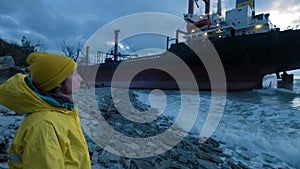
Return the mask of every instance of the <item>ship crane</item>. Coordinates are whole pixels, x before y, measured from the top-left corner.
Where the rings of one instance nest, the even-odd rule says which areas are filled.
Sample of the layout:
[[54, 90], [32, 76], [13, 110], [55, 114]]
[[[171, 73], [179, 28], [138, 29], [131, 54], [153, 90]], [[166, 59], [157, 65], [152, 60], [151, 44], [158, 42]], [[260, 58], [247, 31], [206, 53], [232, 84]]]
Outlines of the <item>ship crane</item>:
[[205, 4], [205, 12], [204, 17], [203, 15], [199, 21], [199, 16], [195, 15], [194, 12], [194, 4], [196, 4], [199, 9], [198, 0], [189, 0], [188, 10], [188, 14], [186, 15], [185, 16], [185, 20], [188, 21], [187, 27], [188, 33], [192, 33], [193, 28], [196, 27], [201, 27], [206, 26], [208, 30], [209, 29], [210, 29], [211, 24], [210, 19], [210, 0], [203, 0], [203, 1]]
[[[194, 2], [199, 9], [198, 0], [189, 0], [188, 10], [188, 14], [192, 14], [193, 16], [194, 12]], [[210, 0], [203, 0], [205, 4], [205, 14], [209, 14], [210, 12]]]

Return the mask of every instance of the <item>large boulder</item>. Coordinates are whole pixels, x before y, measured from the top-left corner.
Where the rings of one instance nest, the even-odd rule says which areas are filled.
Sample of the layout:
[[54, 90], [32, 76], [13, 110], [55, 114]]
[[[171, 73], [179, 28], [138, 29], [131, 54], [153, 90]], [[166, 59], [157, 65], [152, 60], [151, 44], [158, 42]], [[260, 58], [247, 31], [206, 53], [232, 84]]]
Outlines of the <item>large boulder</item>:
[[14, 61], [16, 66], [28, 66], [27, 62], [26, 64], [26, 59], [30, 53], [34, 52], [34, 48], [30, 47], [26, 47], [20, 46], [14, 43], [9, 43], [1, 39], [0, 40], [0, 56], [8, 56], [8, 55], [13, 57]]
[[1, 57], [0, 55], [0, 68], [4, 67], [8, 67], [16, 65], [15, 64], [14, 60], [12, 56], [3, 56]]
[[1, 57], [0, 55], [0, 84], [2, 83], [12, 76], [17, 73], [23, 72], [21, 68], [15, 66], [15, 64], [14, 60], [12, 56], [3, 56]]

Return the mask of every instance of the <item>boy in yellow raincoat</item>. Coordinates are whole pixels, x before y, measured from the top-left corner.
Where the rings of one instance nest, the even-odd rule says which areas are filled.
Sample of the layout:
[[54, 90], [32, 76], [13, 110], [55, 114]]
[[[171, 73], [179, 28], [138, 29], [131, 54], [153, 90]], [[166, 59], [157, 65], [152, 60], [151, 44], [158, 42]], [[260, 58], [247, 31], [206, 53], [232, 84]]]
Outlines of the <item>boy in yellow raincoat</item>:
[[90, 169], [91, 167], [89, 154], [87, 144], [83, 135], [78, 116], [78, 108], [74, 106], [71, 95], [79, 90], [82, 79], [76, 69], [77, 65], [74, 60], [68, 57], [44, 52], [34, 52], [28, 56], [27, 61], [31, 68], [31, 76], [23, 74], [16, 74], [0, 86], [0, 104], [1, 104], [18, 113], [26, 113], [26, 116], [17, 132], [10, 148], [8, 165], [12, 169], [81, 169]]

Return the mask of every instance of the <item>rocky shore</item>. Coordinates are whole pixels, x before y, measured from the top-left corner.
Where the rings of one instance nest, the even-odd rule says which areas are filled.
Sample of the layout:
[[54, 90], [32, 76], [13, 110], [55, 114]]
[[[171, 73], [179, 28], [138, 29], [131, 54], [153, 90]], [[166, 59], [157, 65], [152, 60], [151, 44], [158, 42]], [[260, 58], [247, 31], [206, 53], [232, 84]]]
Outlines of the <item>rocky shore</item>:
[[[91, 161], [94, 169], [103, 168], [128, 168], [132, 169], [151, 168], [208, 168], [206, 169], [223, 168], [233, 169], [240, 168], [248, 168], [245, 164], [231, 159], [229, 155], [225, 154], [218, 141], [210, 138], [204, 143], [200, 143], [199, 140], [188, 135], [174, 147], [164, 153], [152, 157], [140, 158], [129, 158], [116, 155], [104, 149], [98, 145], [85, 133], [86, 140], [87, 140], [91, 157]], [[108, 112], [110, 115], [107, 119], [108, 123], [113, 126], [117, 130], [125, 133], [131, 137], [147, 137], [151, 135], [159, 134], [167, 128], [172, 120], [166, 117], [161, 117], [157, 122], [153, 123], [149, 126], [143, 126], [138, 123], [128, 123], [128, 120], [124, 119], [116, 110], [114, 106], [110, 107], [111, 99], [110, 95], [102, 95], [102, 98], [98, 98], [101, 103], [99, 109], [101, 109], [104, 117]], [[0, 149], [1, 153], [0, 158], [0, 168], [8, 168], [7, 163], [9, 145], [12, 141], [15, 134], [24, 117], [23, 115], [17, 114], [0, 105], [0, 118], [1, 122], [0, 129]], [[82, 123], [85, 123], [88, 118], [89, 123], [93, 123], [96, 127], [97, 123], [92, 121], [96, 119], [95, 114], [81, 112], [80, 114]], [[132, 104], [139, 105], [139, 109], [146, 109], [148, 105], [144, 105], [136, 101]], [[107, 93], [108, 89], [102, 88], [97, 91]], [[165, 140], [163, 144], [168, 147], [168, 142], [173, 140]], [[134, 149], [134, 144], [129, 145]], [[136, 96], [131, 93], [132, 98]], [[91, 116], [86, 116], [87, 113]]]

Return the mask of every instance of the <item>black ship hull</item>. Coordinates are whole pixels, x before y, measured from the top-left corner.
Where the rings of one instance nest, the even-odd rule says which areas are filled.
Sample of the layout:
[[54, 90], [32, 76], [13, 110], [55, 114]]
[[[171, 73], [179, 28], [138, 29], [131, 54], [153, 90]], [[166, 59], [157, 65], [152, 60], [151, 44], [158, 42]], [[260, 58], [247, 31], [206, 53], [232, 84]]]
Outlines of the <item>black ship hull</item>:
[[[278, 31], [249, 35], [215, 39], [210, 41], [213, 45], [218, 54], [224, 69], [224, 74], [226, 78], [225, 84], [226, 90], [231, 91], [236, 91], [258, 89], [262, 88], [262, 81], [264, 76], [269, 74], [283, 72], [291, 70], [300, 69], [300, 55], [299, 51], [300, 37], [300, 30], [289, 30], [287, 31]], [[196, 81], [198, 90], [211, 90], [211, 78], [208, 74], [207, 70], [207, 66], [215, 66], [213, 65], [205, 65], [199, 57], [199, 53], [191, 50], [191, 46], [197, 49], [197, 45], [203, 45], [196, 41], [188, 45], [181, 43], [174, 44], [164, 53], [157, 55], [143, 57], [136, 59], [129, 59], [122, 62], [123, 68], [118, 68], [122, 61], [117, 62], [110, 61], [99, 65], [87, 66], [81, 66], [80, 70], [84, 75], [85, 80], [92, 84], [99, 86], [104, 86], [125, 87], [141, 89], [179, 89], [178, 82], [182, 83], [184, 89], [195, 89], [194, 82], [187, 78], [182, 68], [182, 64], [175, 61], [170, 61], [170, 55], [174, 55], [181, 59], [190, 69]], [[176, 78], [168, 71], [177, 73]], [[200, 50], [201, 55], [210, 55]], [[96, 70], [96, 74], [92, 75], [91, 70]], [[223, 90], [224, 85], [220, 84], [220, 90]], [[114, 75], [117, 69], [120, 73]], [[160, 71], [157, 67], [164, 68]], [[136, 76], [131, 77], [132, 73]], [[152, 68], [151, 65], [157, 65]]]

